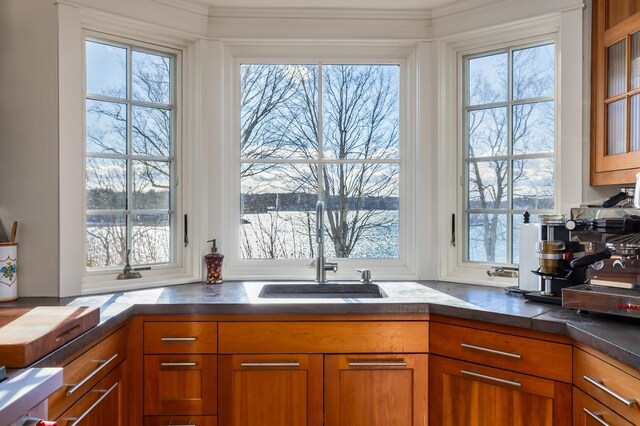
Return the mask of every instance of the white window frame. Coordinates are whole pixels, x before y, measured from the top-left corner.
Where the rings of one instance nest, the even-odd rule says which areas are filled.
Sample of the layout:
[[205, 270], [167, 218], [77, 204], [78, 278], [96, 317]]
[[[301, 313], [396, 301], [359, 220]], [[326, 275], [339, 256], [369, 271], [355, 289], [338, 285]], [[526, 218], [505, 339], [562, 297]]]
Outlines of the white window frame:
[[415, 210], [415, 152], [416, 148], [415, 123], [415, 94], [415, 46], [408, 45], [328, 43], [320, 45], [308, 43], [288, 43], [284, 45], [267, 45], [256, 43], [227, 45], [226, 84], [230, 89], [226, 97], [229, 115], [226, 125], [224, 174], [230, 180], [225, 185], [225, 205], [222, 216], [223, 230], [222, 245], [225, 258], [223, 273], [226, 279], [260, 280], [269, 279], [292, 279], [311, 280], [315, 278], [314, 267], [310, 264], [314, 259], [242, 259], [240, 241], [240, 150], [239, 142], [240, 119], [239, 115], [240, 65], [249, 63], [278, 64], [398, 64], [400, 68], [400, 171], [399, 191], [400, 203], [399, 257], [395, 259], [337, 259], [339, 266], [338, 274], [328, 273], [327, 279], [359, 279], [356, 268], [370, 268], [375, 279], [417, 279], [416, 265]]
[[[467, 198], [469, 190], [468, 152], [469, 142], [469, 134], [467, 112], [480, 109], [502, 107], [506, 107], [508, 128], [507, 132], [508, 153], [502, 156], [506, 162], [511, 162], [515, 159], [530, 158], [535, 159], [552, 158], [554, 162], [553, 200], [555, 209], [549, 210], [539, 210], [527, 209], [531, 215], [544, 214], [553, 214], [558, 212], [560, 183], [557, 178], [559, 170], [558, 157], [558, 107], [557, 96], [559, 84], [558, 79], [554, 77], [554, 92], [553, 96], [548, 96], [518, 100], [513, 99], [512, 76], [508, 76], [508, 99], [488, 105], [466, 105], [465, 99], [468, 95], [468, 61], [475, 58], [488, 56], [500, 53], [508, 53], [507, 73], [512, 74], [513, 51], [549, 44], [554, 44], [554, 76], [558, 76], [558, 66], [557, 33], [532, 38], [516, 43], [507, 43], [499, 48], [487, 49], [474, 49], [469, 52], [459, 51], [458, 56], [460, 83], [460, 110], [458, 116], [462, 131], [462, 145], [460, 153], [462, 183], [460, 193], [460, 204], [463, 209], [459, 212], [462, 225], [456, 235], [462, 238], [458, 242], [461, 246], [461, 260], [463, 264], [482, 265], [486, 268], [490, 266], [518, 266], [511, 262], [476, 262], [468, 260], [469, 241], [468, 234], [468, 214], [481, 213], [492, 214], [505, 214], [507, 218], [506, 226], [507, 232], [506, 249], [508, 259], [517, 247], [512, 247], [512, 241], [513, 225], [512, 218], [515, 209], [511, 207], [513, 190], [512, 173], [507, 174], [509, 178], [506, 207], [501, 209], [486, 209], [482, 212], [471, 211], [467, 206]], [[525, 103], [554, 101], [554, 149], [552, 154], [538, 153], [516, 156], [512, 153], [513, 139], [512, 119], [509, 114], [514, 106]], [[475, 157], [480, 161], [491, 161], [494, 157]]]
[[[517, 284], [517, 278], [488, 277], [486, 272], [493, 263], [465, 262], [466, 238], [462, 235], [465, 229], [466, 173], [463, 168], [465, 140], [463, 61], [466, 56], [518, 46], [523, 46], [555, 40], [556, 60], [555, 124], [554, 179], [554, 211], [561, 213], [567, 213], [581, 202], [582, 180], [582, 41], [580, 36], [573, 36], [572, 31], [581, 34], [582, 24], [581, 9], [576, 9], [548, 16], [446, 38], [440, 46], [439, 82], [443, 89], [439, 98], [442, 109], [440, 113], [449, 117], [443, 119], [440, 127], [438, 167], [441, 180], [438, 195], [438, 215], [440, 222], [450, 224], [438, 230], [438, 244], [440, 251], [438, 266], [438, 280], [497, 286], [502, 287]], [[456, 245], [451, 244], [452, 213], [455, 213]]]
[[[198, 183], [199, 157], [194, 154], [199, 148], [200, 134], [196, 125], [200, 113], [199, 102], [194, 85], [201, 60], [197, 54], [199, 37], [155, 25], [144, 25], [125, 17], [105, 14], [96, 10], [59, 5], [59, 74], [60, 96], [60, 203], [65, 213], [60, 218], [60, 296], [109, 292], [200, 281], [202, 276], [199, 234], [202, 230], [201, 215], [196, 202], [201, 189]], [[142, 271], [141, 279], [117, 280], [118, 268], [88, 271], [85, 264], [86, 242], [85, 216], [86, 210], [85, 175], [86, 171], [85, 108], [85, 42], [87, 38], [125, 44], [153, 51], [170, 53], [176, 57], [175, 76], [176, 105], [175, 148], [175, 175], [179, 180], [173, 207], [175, 214], [175, 254], [172, 263], [153, 265], [152, 270]], [[190, 244], [183, 244], [184, 214], [188, 214]]]
[[[98, 153], [87, 154], [85, 145], [84, 154], [85, 160], [89, 158], [108, 159], [114, 158], [127, 161], [143, 160], [148, 156], [138, 156], [131, 153], [132, 136], [131, 125], [132, 114], [131, 108], [135, 106], [166, 108], [170, 110], [171, 120], [171, 130], [170, 151], [168, 157], [150, 157], [152, 161], [159, 161], [170, 162], [170, 172], [169, 179], [170, 191], [169, 196], [170, 204], [168, 210], [171, 214], [170, 224], [169, 261], [165, 262], [148, 264], [131, 264], [132, 268], [140, 267], [150, 267], [154, 270], [159, 269], [172, 269], [178, 267], [182, 261], [182, 252], [178, 247], [180, 238], [177, 234], [177, 229], [184, 229], [178, 225], [183, 216], [181, 205], [181, 189], [179, 184], [181, 172], [181, 158], [180, 154], [181, 142], [180, 137], [182, 125], [179, 119], [181, 106], [181, 94], [180, 85], [181, 51], [173, 49], [136, 41], [126, 40], [120, 37], [95, 33], [90, 31], [85, 31], [85, 48], [84, 52], [86, 58], [86, 42], [94, 42], [126, 49], [127, 53], [127, 93], [124, 98], [115, 98], [98, 94], [89, 94], [86, 89], [86, 60], [83, 72], [85, 76], [84, 87], [85, 98], [82, 106], [86, 112], [86, 103], [87, 99], [127, 105], [127, 153], [115, 156]], [[170, 104], [165, 104], [158, 106], [148, 102], [139, 102], [132, 99], [132, 55], [133, 51], [154, 54], [165, 54], [171, 58], [172, 65], [170, 77], [172, 81], [171, 85]], [[87, 275], [107, 275], [122, 271], [122, 265], [101, 267], [86, 268]], [[137, 213], [130, 205], [125, 209], [107, 210], [102, 214], [109, 215], [113, 214], [131, 217]], [[126, 174], [127, 201], [132, 201], [133, 182], [132, 171], [128, 170]], [[132, 223], [126, 229], [127, 247], [132, 242]], [[84, 240], [84, 253], [87, 254], [87, 238]], [[86, 113], [83, 124], [84, 134], [86, 134]], [[88, 215], [86, 209], [84, 214], [85, 224]], [[86, 187], [85, 185], [84, 202], [86, 207]], [[86, 168], [83, 177], [86, 186]]]

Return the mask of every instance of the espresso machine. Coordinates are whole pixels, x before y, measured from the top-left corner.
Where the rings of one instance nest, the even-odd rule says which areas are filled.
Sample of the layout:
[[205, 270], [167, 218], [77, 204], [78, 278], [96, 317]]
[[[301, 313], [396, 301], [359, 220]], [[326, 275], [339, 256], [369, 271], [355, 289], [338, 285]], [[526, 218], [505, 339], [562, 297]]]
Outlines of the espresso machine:
[[583, 244], [588, 253], [599, 253], [607, 250], [613, 255], [608, 259], [604, 259], [600, 267], [591, 271], [591, 279], [582, 283], [562, 288], [562, 306], [585, 311], [596, 312], [640, 318], [640, 245], [640, 209], [624, 207], [601, 208], [588, 206], [571, 209], [571, 218], [565, 225], [569, 229], [571, 240]]
[[612, 252], [608, 249], [587, 253], [586, 249], [584, 244], [572, 238], [571, 231], [567, 225], [567, 221], [564, 215], [539, 215], [540, 226], [540, 238], [536, 245], [536, 255], [539, 266], [538, 270], [532, 272], [540, 278], [540, 290], [526, 293], [524, 297], [529, 300], [562, 305], [562, 293], [565, 288], [590, 283], [590, 266], [598, 267], [601, 261], [610, 257]]

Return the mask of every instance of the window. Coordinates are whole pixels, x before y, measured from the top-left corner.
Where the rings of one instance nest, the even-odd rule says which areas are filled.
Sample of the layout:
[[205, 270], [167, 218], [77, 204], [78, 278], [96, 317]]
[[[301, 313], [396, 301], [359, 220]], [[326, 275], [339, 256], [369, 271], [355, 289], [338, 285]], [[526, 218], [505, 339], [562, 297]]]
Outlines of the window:
[[112, 267], [123, 264], [127, 251], [131, 250], [130, 260], [132, 264], [165, 264], [175, 262], [175, 206], [176, 194], [174, 189], [176, 137], [175, 55], [107, 41], [85, 40], [86, 69], [86, 238], [85, 261], [88, 270]]
[[556, 207], [555, 196], [555, 86], [555, 43], [512, 47], [463, 57], [464, 90], [463, 95], [464, 145], [463, 171], [464, 175], [464, 200], [465, 246], [463, 250], [463, 262], [518, 264], [518, 230], [522, 215], [526, 209], [533, 215], [553, 212]]
[[325, 200], [325, 256], [338, 258], [397, 259], [399, 254], [400, 113], [400, 66], [396, 64], [272, 64], [246, 63], [240, 65], [240, 219], [241, 254], [243, 259], [283, 259], [310, 258], [315, 256], [315, 204], [318, 199]]

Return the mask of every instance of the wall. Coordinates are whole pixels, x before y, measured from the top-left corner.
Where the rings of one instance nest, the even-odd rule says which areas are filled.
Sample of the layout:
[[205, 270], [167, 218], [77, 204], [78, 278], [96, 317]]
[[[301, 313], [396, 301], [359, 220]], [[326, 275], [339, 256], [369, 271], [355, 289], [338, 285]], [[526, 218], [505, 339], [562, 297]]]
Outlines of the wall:
[[6, 230], [15, 219], [19, 222], [18, 231], [19, 250], [18, 271], [18, 288], [20, 296], [58, 296], [59, 257], [58, 240], [59, 235], [58, 166], [58, 113], [57, 18], [56, 6], [49, 0], [1, 0], [0, 5], [0, 126], [1, 131], [0, 150], [2, 161], [0, 168], [0, 217]]

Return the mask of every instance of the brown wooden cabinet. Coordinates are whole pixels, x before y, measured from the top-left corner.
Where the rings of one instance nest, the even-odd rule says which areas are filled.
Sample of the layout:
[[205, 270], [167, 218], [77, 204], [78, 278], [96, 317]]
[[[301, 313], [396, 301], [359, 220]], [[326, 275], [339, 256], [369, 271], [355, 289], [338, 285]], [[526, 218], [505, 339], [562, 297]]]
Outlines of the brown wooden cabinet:
[[430, 394], [430, 420], [432, 425], [461, 426], [477, 425], [496, 426], [531, 425], [571, 425], [571, 385], [565, 383], [471, 363], [432, 355], [430, 359], [430, 378], [429, 382]]
[[88, 391], [74, 404], [57, 418], [57, 424], [61, 426], [126, 426], [125, 415], [126, 410], [125, 391], [127, 386], [125, 381], [126, 375], [126, 360], [108, 374]]
[[632, 426], [632, 423], [627, 421], [601, 402], [591, 397], [585, 393], [574, 387], [573, 396], [573, 426], [601, 426], [604, 424], [611, 426]]
[[428, 354], [358, 354], [356, 355], [325, 355], [324, 371], [325, 425], [330, 426], [424, 426], [428, 424], [427, 398], [428, 386]]
[[323, 424], [322, 381], [322, 355], [290, 354], [275, 354], [271, 355], [219, 355], [220, 391], [220, 424], [228, 426], [286, 425], [291, 426], [318, 426]]
[[640, 5], [640, 0], [593, 0], [592, 43], [591, 101], [591, 184], [596, 185], [636, 183], [635, 175], [640, 171]]

